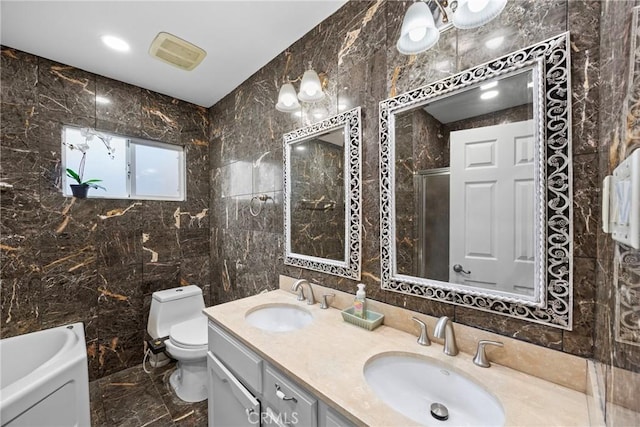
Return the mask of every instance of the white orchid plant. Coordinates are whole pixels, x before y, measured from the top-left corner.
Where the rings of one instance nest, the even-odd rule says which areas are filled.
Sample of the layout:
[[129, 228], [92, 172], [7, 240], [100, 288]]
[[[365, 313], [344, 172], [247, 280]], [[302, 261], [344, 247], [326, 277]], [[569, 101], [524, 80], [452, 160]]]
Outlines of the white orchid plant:
[[83, 143], [77, 144], [67, 144], [71, 150], [78, 150], [82, 153], [82, 157], [80, 161], [79, 167], [77, 172], [70, 168], [66, 168], [67, 176], [74, 179], [80, 185], [87, 185], [93, 188], [106, 190], [106, 188], [96, 183], [103, 181], [100, 179], [91, 179], [84, 181], [83, 179], [87, 150], [90, 148], [89, 141], [93, 140], [94, 136], [101, 140], [107, 149], [110, 157], [113, 158], [114, 147], [110, 146], [110, 142], [112, 137], [104, 134], [91, 128], [82, 128], [80, 131], [85, 140]]

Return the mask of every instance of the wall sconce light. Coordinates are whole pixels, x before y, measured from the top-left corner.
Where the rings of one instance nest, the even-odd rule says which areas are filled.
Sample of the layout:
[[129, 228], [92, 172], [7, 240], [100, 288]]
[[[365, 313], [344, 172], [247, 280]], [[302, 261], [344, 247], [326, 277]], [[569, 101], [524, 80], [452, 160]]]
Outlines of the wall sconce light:
[[[294, 112], [301, 108], [299, 101], [310, 103], [317, 102], [325, 98], [324, 89], [327, 83], [327, 78], [325, 73], [318, 73], [309, 66], [308, 70], [304, 72], [303, 76], [294, 80], [290, 80], [282, 86], [279, 92], [278, 100], [276, 106], [277, 110], [283, 112]], [[296, 94], [293, 83], [301, 80], [300, 87], [300, 91]]]
[[410, 6], [404, 17], [399, 40], [396, 45], [399, 52], [407, 55], [420, 53], [425, 51], [437, 43], [440, 34], [453, 26], [460, 29], [470, 29], [484, 25], [498, 16], [505, 7], [507, 0], [426, 0], [425, 2], [419, 1]]

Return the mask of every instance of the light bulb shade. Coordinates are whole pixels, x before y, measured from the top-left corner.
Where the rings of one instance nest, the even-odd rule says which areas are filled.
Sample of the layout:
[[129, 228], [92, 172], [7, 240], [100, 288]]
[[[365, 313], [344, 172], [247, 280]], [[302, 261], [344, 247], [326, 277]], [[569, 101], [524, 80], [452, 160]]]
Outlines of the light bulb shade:
[[[459, 0], [457, 8], [453, 16], [453, 22], [454, 26], [460, 29], [469, 29], [481, 26], [489, 22], [498, 16], [504, 8], [508, 0]], [[479, 6], [485, 5], [478, 12], [472, 12], [476, 9], [475, 2], [478, 2]]]
[[439, 31], [435, 26], [434, 19], [428, 5], [422, 1], [418, 1], [410, 6], [405, 15], [401, 29], [400, 37], [396, 45], [398, 51], [403, 54], [407, 55], [420, 53], [427, 50], [437, 43], [440, 35]]
[[319, 101], [323, 99], [325, 95], [322, 89], [321, 83], [318, 74], [313, 70], [306, 70], [303, 75], [298, 96], [298, 100], [305, 102], [315, 102]]
[[290, 83], [285, 83], [281, 88], [279, 92], [278, 101], [276, 105], [276, 110], [283, 112], [293, 112], [297, 111], [300, 107], [296, 94], [294, 86]]

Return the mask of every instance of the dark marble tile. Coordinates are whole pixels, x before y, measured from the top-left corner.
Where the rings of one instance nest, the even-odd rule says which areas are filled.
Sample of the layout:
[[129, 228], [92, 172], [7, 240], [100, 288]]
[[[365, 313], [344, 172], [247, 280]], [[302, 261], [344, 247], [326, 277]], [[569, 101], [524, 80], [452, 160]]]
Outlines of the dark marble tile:
[[14, 104], [33, 107], [37, 104], [38, 62], [38, 58], [30, 54], [14, 49], [5, 46], [1, 46], [0, 54], [2, 73], [0, 77], [1, 98], [3, 103]]
[[143, 258], [143, 262], [148, 263], [165, 262], [173, 260], [179, 260], [181, 253], [179, 238], [180, 233], [178, 229], [156, 229], [154, 230], [143, 230], [142, 240]]
[[141, 265], [143, 256], [142, 243], [142, 233], [140, 229], [121, 229], [105, 227], [99, 230], [96, 237], [97, 254], [98, 262], [106, 268], [113, 268], [122, 265]]
[[181, 107], [182, 101], [163, 95], [146, 90], [141, 90], [142, 125], [143, 133], [147, 138], [168, 143], [180, 144], [181, 140], [181, 132], [184, 128], [183, 117], [183, 111]]
[[208, 229], [201, 228], [199, 229], [180, 229], [178, 236], [181, 253], [181, 258], [194, 258], [207, 256], [209, 252], [209, 241], [210, 237]]
[[152, 373], [151, 377], [155, 387], [158, 391], [164, 404], [167, 408], [172, 422], [177, 426], [203, 426], [207, 424], [208, 418], [208, 414], [207, 401], [192, 403], [185, 402], [178, 398], [170, 386], [169, 379], [170, 375], [175, 371], [175, 364], [170, 364], [166, 367], [157, 369]]
[[211, 301], [210, 296], [211, 292], [212, 282], [211, 278], [210, 257], [208, 252], [202, 256], [182, 259], [180, 265], [180, 276], [179, 280], [181, 286], [192, 285], [196, 285], [202, 288], [205, 302], [205, 306], [211, 306]]
[[572, 331], [563, 331], [563, 351], [584, 357], [592, 357], [594, 352], [594, 339], [596, 320], [595, 312], [596, 306], [596, 285], [595, 281], [596, 275], [596, 260], [589, 258], [574, 258], [573, 290], [574, 294], [573, 321], [573, 327]]
[[96, 86], [96, 76], [85, 71], [67, 65], [54, 62], [43, 58], [38, 58], [38, 105], [42, 115], [66, 122], [74, 117], [95, 118], [96, 110], [95, 100]]
[[37, 271], [23, 271], [21, 275], [13, 277], [2, 275], [0, 282], [0, 300], [1, 315], [0, 320], [1, 334], [2, 338], [19, 335], [36, 331], [41, 329], [40, 309], [42, 290], [42, 284], [39, 275]]
[[531, 343], [558, 350], [562, 350], [562, 330], [517, 319], [504, 316], [498, 316], [482, 311], [456, 306], [455, 309], [455, 321], [464, 324], [468, 326], [477, 327]]
[[574, 187], [573, 191], [574, 225], [574, 256], [583, 257], [595, 258], [597, 253], [597, 239], [596, 234], [600, 224], [599, 191], [598, 172], [598, 160], [596, 154], [588, 154], [573, 157], [573, 167]]
[[180, 285], [180, 259], [166, 262], [146, 263], [143, 264], [142, 286], [142, 293], [145, 295], [149, 295], [157, 291], [176, 287]]
[[96, 76], [96, 119], [104, 122], [117, 123], [119, 127], [139, 129], [142, 124], [142, 89], [131, 85], [101, 76]]
[[[115, 329], [118, 325], [122, 328], [123, 323], [117, 321], [117, 312], [107, 313], [106, 319], [101, 317], [98, 332], [100, 336], [97, 347], [97, 365], [98, 375], [101, 377], [138, 365], [144, 357], [144, 340], [145, 336], [142, 330], [130, 333]], [[109, 404], [105, 398], [104, 402], [107, 419], [110, 419]], [[135, 401], [141, 396], [136, 392], [136, 399], [129, 399]], [[102, 330], [102, 326], [106, 326], [106, 329]], [[108, 322], [110, 325], [103, 325]], [[115, 403], [116, 406], [121, 403]]]
[[[168, 415], [168, 411], [162, 400], [162, 398], [148, 375], [141, 371], [139, 366], [112, 376], [105, 380], [101, 380], [99, 384], [102, 392], [102, 398], [107, 425], [130, 426], [140, 426], [155, 422]], [[140, 373], [132, 376], [132, 372]]]

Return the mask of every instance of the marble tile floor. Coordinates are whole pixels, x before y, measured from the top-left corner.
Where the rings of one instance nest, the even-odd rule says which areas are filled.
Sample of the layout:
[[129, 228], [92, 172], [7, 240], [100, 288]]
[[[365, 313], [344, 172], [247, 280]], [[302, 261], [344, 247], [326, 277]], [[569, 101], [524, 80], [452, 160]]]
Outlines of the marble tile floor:
[[175, 370], [175, 363], [171, 363], [165, 367], [157, 369], [150, 374], [145, 373], [141, 365], [136, 366], [113, 374], [90, 383], [91, 416], [93, 427], [140, 427], [144, 426], [161, 427], [173, 426], [178, 427], [207, 426], [207, 401], [196, 403], [189, 403], [181, 401], [172, 390], [169, 384], [169, 375]]

